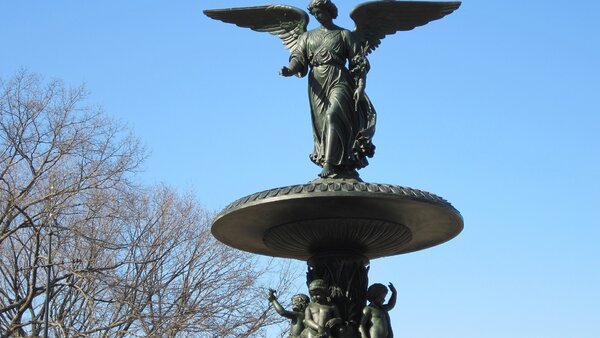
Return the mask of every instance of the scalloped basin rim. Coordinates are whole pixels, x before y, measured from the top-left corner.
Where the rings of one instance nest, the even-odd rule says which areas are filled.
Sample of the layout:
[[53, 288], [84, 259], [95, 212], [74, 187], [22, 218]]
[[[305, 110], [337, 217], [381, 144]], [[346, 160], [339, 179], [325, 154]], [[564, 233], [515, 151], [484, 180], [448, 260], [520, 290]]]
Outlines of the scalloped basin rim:
[[[306, 260], [321, 251], [337, 250], [342, 247], [360, 251], [370, 259], [421, 250], [447, 241], [458, 235], [463, 229], [462, 216], [452, 205], [440, 197], [423, 191], [399, 186], [368, 183], [347, 183], [340, 184], [328, 183], [313, 183], [272, 189], [250, 195], [237, 200], [224, 209], [215, 219], [212, 226], [212, 233], [221, 242], [238, 249], [257, 254]], [[284, 225], [288, 225], [285, 231], [274, 231]]]

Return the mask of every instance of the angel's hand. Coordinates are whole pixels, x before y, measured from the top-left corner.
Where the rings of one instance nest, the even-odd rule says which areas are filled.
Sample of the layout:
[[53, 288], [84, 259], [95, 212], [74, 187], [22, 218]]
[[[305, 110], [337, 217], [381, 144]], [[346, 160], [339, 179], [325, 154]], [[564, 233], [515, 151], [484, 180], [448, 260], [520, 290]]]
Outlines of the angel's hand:
[[285, 66], [281, 68], [279, 72], [279, 75], [286, 77], [289, 77], [294, 75], [295, 73], [286, 66]]
[[360, 101], [364, 98], [364, 87], [360, 86], [358, 86], [354, 93], [353, 98], [354, 98], [355, 106], [355, 110], [358, 110], [358, 105]]

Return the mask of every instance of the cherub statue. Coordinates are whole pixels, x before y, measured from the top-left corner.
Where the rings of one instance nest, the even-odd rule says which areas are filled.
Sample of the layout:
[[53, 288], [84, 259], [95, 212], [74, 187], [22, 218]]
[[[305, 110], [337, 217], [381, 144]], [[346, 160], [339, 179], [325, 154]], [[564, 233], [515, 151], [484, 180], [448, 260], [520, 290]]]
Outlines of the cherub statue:
[[321, 26], [307, 32], [309, 17], [303, 10], [285, 5], [276, 5], [210, 10], [204, 10], [205, 14], [211, 18], [279, 36], [291, 53], [289, 64], [280, 69], [280, 75], [288, 77], [294, 75], [301, 77], [308, 76], [309, 96], [314, 142], [314, 149], [309, 158], [323, 169], [319, 175], [323, 178], [358, 178], [357, 170], [368, 165], [367, 157], [373, 157], [375, 147], [372, 141], [375, 130], [376, 112], [365, 92], [367, 76], [370, 66], [366, 56], [378, 47], [385, 36], [401, 31], [410, 30], [451, 13], [460, 6], [460, 2], [372, 1], [355, 6], [350, 15], [357, 25], [354, 30], [350, 31], [335, 25], [333, 21], [338, 15], [337, 6], [330, 0], [312, 0], [307, 8]]
[[359, 328], [361, 338], [393, 338], [393, 333], [388, 312], [394, 307], [396, 302], [397, 292], [392, 283], [389, 283], [389, 289], [391, 290], [392, 294], [387, 304], [383, 304], [388, 291], [385, 285], [377, 283], [370, 286], [367, 291], [367, 299], [370, 303], [363, 309], [363, 314]]
[[283, 308], [278, 301], [276, 295], [275, 296], [276, 291], [272, 289], [269, 289], [268, 299], [274, 307], [278, 314], [291, 320], [291, 327], [289, 337], [292, 338], [300, 338], [304, 328], [305, 309], [309, 303], [309, 297], [304, 294], [297, 294], [292, 297], [292, 311], [288, 311]]
[[343, 323], [340, 313], [336, 305], [331, 302], [329, 288], [323, 279], [315, 279], [309, 285], [309, 291], [312, 301], [305, 310], [305, 320], [304, 320], [306, 328], [302, 338], [329, 338], [333, 337], [332, 332], [332, 328]]

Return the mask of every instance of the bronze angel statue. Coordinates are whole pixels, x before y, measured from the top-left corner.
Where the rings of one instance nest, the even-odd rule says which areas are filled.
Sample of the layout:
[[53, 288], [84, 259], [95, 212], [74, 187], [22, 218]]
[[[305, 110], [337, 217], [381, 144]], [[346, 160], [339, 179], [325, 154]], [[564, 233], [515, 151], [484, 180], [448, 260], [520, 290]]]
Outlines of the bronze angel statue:
[[205, 10], [205, 14], [214, 19], [278, 36], [291, 53], [288, 65], [281, 68], [280, 75], [288, 77], [294, 75], [301, 77], [308, 76], [309, 97], [314, 140], [314, 149], [309, 158], [316, 164], [322, 167], [320, 178], [358, 178], [357, 170], [368, 165], [367, 157], [373, 157], [375, 147], [372, 141], [375, 129], [376, 112], [365, 91], [367, 74], [370, 66], [366, 56], [378, 47], [385, 36], [401, 31], [407, 31], [450, 14], [460, 6], [460, 2], [382, 1], [366, 2], [355, 7], [350, 14], [356, 25], [353, 32], [335, 25], [333, 21], [338, 16], [338, 9], [331, 0], [312, 0], [307, 8], [321, 26], [307, 32], [309, 17], [303, 10], [288, 5], [270, 5], [227, 9]]

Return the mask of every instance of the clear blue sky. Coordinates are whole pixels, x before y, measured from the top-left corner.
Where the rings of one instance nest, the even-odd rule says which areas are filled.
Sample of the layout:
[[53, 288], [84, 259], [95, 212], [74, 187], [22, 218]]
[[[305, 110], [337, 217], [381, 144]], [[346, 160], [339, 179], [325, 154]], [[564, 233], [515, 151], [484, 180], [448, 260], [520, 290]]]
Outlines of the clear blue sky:
[[[378, 112], [377, 154], [360, 174], [365, 181], [404, 185], [433, 192], [451, 201], [463, 214], [466, 229], [455, 240], [425, 251], [372, 261], [371, 281], [394, 282], [400, 292], [398, 304], [391, 314], [397, 337], [428, 338], [438, 337], [471, 338], [489, 337], [600, 338], [600, 223], [598, 212], [600, 205], [600, 2], [594, 1], [470, 1], [450, 16], [415, 30], [386, 38], [372, 55], [367, 90]], [[102, 105], [109, 115], [128, 124], [152, 152], [142, 176], [146, 182], [165, 182], [184, 190], [192, 188], [207, 207], [216, 211], [239, 197], [261, 190], [313, 180], [319, 171], [308, 159], [312, 140], [305, 79], [278, 77], [277, 72], [290, 55], [276, 38], [207, 19], [201, 9], [261, 5], [263, 1], [205, 0], [158, 1], [4, 0], [0, 1], [0, 77], [8, 77], [21, 67], [76, 85], [84, 82], [92, 94], [88, 102]], [[340, 26], [354, 27], [347, 15], [357, 1], [338, 1]], [[286, 3], [305, 9], [307, 0]]]

